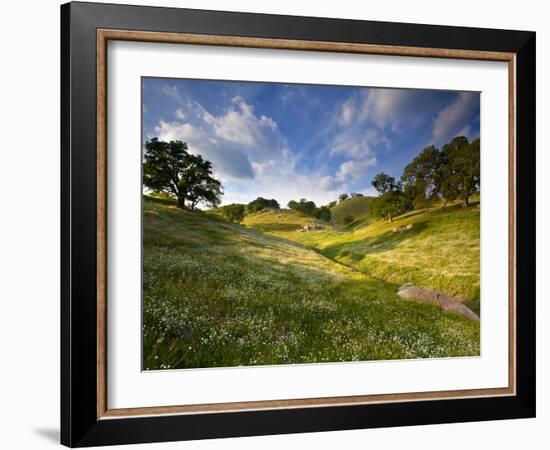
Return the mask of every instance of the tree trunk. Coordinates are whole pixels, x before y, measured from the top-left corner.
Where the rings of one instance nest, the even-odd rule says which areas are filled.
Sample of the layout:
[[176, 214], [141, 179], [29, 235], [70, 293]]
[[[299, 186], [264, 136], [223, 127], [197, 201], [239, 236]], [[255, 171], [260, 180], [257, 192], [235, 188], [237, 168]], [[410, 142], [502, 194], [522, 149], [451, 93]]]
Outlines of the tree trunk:
[[469, 205], [469, 196], [465, 196], [464, 199], [463, 207], [468, 207]]
[[389, 219], [390, 223], [393, 223], [393, 218], [390, 214]]
[[185, 204], [185, 197], [180, 195], [180, 196], [177, 197], [178, 207], [181, 209], [185, 209], [186, 205]]

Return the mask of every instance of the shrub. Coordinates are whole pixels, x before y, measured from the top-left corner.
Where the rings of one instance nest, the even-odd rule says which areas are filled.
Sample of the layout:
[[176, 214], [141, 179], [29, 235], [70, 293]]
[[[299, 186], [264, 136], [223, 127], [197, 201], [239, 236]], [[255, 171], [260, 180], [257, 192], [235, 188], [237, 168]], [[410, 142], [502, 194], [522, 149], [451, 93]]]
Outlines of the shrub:
[[244, 219], [245, 213], [245, 206], [241, 204], [231, 204], [225, 206], [221, 208], [221, 213], [228, 221], [233, 222], [240, 222]]

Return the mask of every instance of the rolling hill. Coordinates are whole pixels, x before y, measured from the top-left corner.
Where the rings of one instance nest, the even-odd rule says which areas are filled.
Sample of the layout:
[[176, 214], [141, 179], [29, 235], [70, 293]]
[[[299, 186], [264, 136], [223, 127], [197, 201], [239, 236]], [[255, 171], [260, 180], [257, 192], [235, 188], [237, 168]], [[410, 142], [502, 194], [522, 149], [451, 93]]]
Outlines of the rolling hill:
[[[338, 227], [327, 227], [321, 232], [298, 233], [293, 230], [278, 232], [277, 236], [313, 247], [325, 256], [335, 261], [345, 264], [374, 277], [399, 285], [410, 283], [433, 289], [458, 298], [479, 315], [480, 267], [479, 253], [480, 233], [480, 217], [479, 202], [475, 199], [472, 207], [464, 208], [457, 204], [448, 207], [413, 211], [396, 218], [393, 222], [378, 221], [349, 230]], [[395, 227], [402, 227], [408, 225], [413, 226], [410, 230], [399, 233], [392, 232]], [[368, 218], [368, 212], [362, 216]]]
[[[397, 284], [380, 279], [352, 266], [344, 248], [333, 247], [347, 242], [351, 245], [362, 245], [361, 237], [347, 241], [347, 233], [329, 225], [322, 231], [299, 233], [291, 229], [312, 220], [295, 213], [265, 211], [245, 219], [246, 226], [226, 222], [204, 213], [179, 210], [169, 202], [145, 198], [143, 212], [143, 369], [206, 367], [458, 356], [479, 355], [479, 324], [454, 314], [448, 314], [433, 306], [404, 301], [395, 296]], [[326, 235], [326, 241], [315, 248], [291, 237], [299, 234], [307, 242], [307, 236]]]
[[[306, 216], [296, 211], [288, 209], [281, 209], [279, 210], [265, 210], [255, 214], [247, 215], [242, 222], [243, 226], [274, 236], [279, 237], [315, 248], [326, 239], [331, 239], [345, 233], [341, 228], [309, 216]], [[312, 224], [318, 225], [322, 228], [313, 232], [302, 232], [298, 230], [304, 226]]]
[[[331, 209], [332, 218], [331, 222], [336, 225], [340, 226], [344, 226], [347, 228], [355, 228], [359, 226], [369, 224], [375, 220], [369, 213], [369, 204], [374, 197], [363, 196], [363, 197], [348, 198], [342, 202], [340, 202]], [[343, 219], [350, 215], [353, 219], [352, 223], [345, 224]]]
[[307, 216], [297, 211], [289, 209], [265, 209], [257, 213], [247, 215], [242, 223], [251, 228], [265, 232], [288, 232], [295, 231], [305, 225], [309, 225], [313, 224], [332, 228], [332, 226], [313, 217]]

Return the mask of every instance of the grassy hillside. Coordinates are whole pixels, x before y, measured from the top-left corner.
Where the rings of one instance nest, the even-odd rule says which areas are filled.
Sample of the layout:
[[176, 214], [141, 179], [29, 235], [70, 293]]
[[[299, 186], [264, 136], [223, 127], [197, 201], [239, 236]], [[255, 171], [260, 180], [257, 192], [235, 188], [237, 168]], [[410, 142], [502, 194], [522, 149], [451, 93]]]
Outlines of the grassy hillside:
[[[144, 203], [143, 232], [143, 352], [145, 369], [204, 367], [339, 361], [479, 355], [479, 324], [456, 315], [444, 313], [436, 307], [404, 301], [395, 296], [396, 285], [382, 281], [326, 257], [302, 244], [267, 235], [257, 230], [221, 221], [202, 213], [181, 211], [167, 203], [145, 198]], [[249, 226], [265, 227], [258, 216], [250, 218]], [[288, 224], [296, 225], [298, 218], [288, 215]], [[337, 239], [340, 233], [331, 227], [332, 236]], [[274, 229], [269, 233], [283, 233]]]
[[[392, 224], [379, 222], [363, 229], [348, 240], [337, 239], [332, 242], [326, 242], [322, 252], [331, 258], [351, 265], [366, 273], [393, 283], [402, 284], [407, 282], [435, 289], [449, 295], [458, 297], [466, 301], [470, 307], [479, 312], [480, 268], [480, 234], [479, 209], [475, 207], [465, 209], [459, 206], [454, 206], [450, 208], [411, 213], [400, 218]], [[408, 225], [413, 224], [412, 229], [401, 233], [393, 233], [393, 227]]]
[[352, 216], [354, 221], [346, 226], [348, 228], [353, 228], [373, 222], [374, 218], [369, 213], [369, 203], [372, 201], [373, 197], [356, 197], [354, 198], [349, 198], [331, 208], [332, 220], [333, 223], [340, 226], [344, 226], [343, 220], [347, 216]]
[[[242, 224], [249, 228], [261, 231], [270, 235], [301, 243], [307, 246], [314, 247], [318, 247], [318, 244], [328, 239], [332, 239], [336, 236], [344, 234], [343, 230], [328, 223], [324, 222], [312, 217], [306, 216], [296, 211], [287, 209], [281, 210], [265, 210], [258, 213], [246, 216]], [[302, 232], [298, 231], [302, 226], [308, 224], [315, 224], [320, 225], [323, 229], [310, 232]]]
[[[410, 282], [425, 287], [431, 288], [461, 299], [471, 308], [479, 314], [480, 267], [479, 254], [480, 222], [479, 204], [466, 208], [456, 205], [444, 208], [414, 211], [397, 218], [393, 223], [380, 221], [346, 232], [335, 230], [328, 230], [322, 234], [310, 233], [279, 233], [279, 236], [315, 247], [324, 255], [334, 260], [353, 267], [374, 277], [399, 285]], [[412, 224], [412, 229], [401, 233], [394, 233], [392, 228]]]
[[246, 216], [242, 223], [248, 227], [265, 232], [275, 233], [282, 232], [290, 232], [295, 231], [305, 225], [310, 224], [315, 224], [332, 229], [333, 227], [327, 223], [310, 216], [307, 216], [297, 211], [288, 209], [282, 209], [278, 210], [272, 209], [266, 209], [257, 213]]

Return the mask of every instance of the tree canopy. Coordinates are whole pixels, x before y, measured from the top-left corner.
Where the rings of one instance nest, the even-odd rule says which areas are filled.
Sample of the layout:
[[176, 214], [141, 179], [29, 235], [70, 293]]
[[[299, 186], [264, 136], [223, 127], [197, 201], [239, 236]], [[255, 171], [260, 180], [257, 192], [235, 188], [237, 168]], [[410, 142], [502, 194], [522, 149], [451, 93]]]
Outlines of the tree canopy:
[[221, 213], [228, 221], [233, 222], [240, 222], [244, 219], [245, 215], [246, 209], [245, 205], [241, 204], [229, 204], [221, 208]]
[[433, 200], [437, 199], [441, 192], [442, 178], [442, 157], [440, 152], [434, 145], [424, 148], [405, 168], [400, 180], [405, 184], [404, 192], [408, 198], [412, 201], [415, 207], [427, 207]]
[[403, 192], [403, 186], [400, 182], [396, 182], [394, 178], [383, 172], [375, 176], [371, 183], [380, 194], [379, 196], [372, 200], [369, 206], [371, 213], [376, 216], [393, 221], [394, 217], [412, 209], [412, 203]]
[[480, 175], [480, 143], [479, 138], [474, 140], [470, 143], [466, 137], [459, 135], [443, 146], [441, 150], [432, 145], [423, 149], [404, 170], [401, 180], [404, 184], [404, 191], [408, 198], [414, 202], [415, 207], [427, 207], [436, 200], [442, 198], [445, 204], [458, 198], [462, 200], [465, 206], [468, 206], [470, 197], [479, 191]]
[[187, 143], [180, 141], [173, 141], [167, 142], [161, 141], [156, 138], [146, 141], [143, 166], [143, 185], [155, 192], [164, 192], [176, 198], [179, 207], [183, 209], [188, 207], [192, 210], [200, 203], [214, 207], [220, 204], [220, 198], [223, 194], [221, 182], [212, 176], [212, 165], [210, 161], [203, 159], [201, 155], [196, 155], [189, 153]]
[[279, 203], [274, 199], [266, 199], [262, 197], [259, 197], [254, 200], [248, 203], [247, 208], [248, 213], [254, 213], [259, 212], [265, 209], [280, 209]]
[[371, 211], [376, 215], [391, 220], [397, 215], [401, 214], [413, 208], [421, 208], [429, 206], [439, 199], [443, 200], [445, 206], [450, 201], [461, 199], [465, 207], [469, 205], [469, 198], [480, 190], [480, 141], [478, 137], [471, 142], [464, 136], [457, 136], [443, 146], [441, 150], [433, 145], [424, 148], [410, 163], [405, 166], [400, 182], [396, 182], [394, 178], [385, 173], [378, 173], [370, 183], [380, 194], [370, 205]]
[[470, 197], [479, 191], [480, 185], [480, 142], [479, 138], [475, 139], [469, 144], [467, 137], [456, 137], [448, 143], [444, 145], [441, 152], [444, 163], [442, 170], [445, 181], [445, 193], [447, 200], [453, 200], [457, 197], [463, 201], [464, 206], [468, 206]]
[[316, 217], [321, 220], [326, 222], [330, 222], [332, 215], [330, 207], [327, 205], [318, 208], [316, 212]]
[[304, 198], [299, 201], [290, 200], [287, 206], [291, 209], [300, 212], [305, 215], [317, 218], [326, 222], [329, 222], [331, 219], [331, 211], [329, 206], [325, 206], [317, 207], [315, 203]]
[[381, 194], [385, 194], [400, 189], [399, 183], [396, 183], [395, 178], [390, 176], [383, 172], [377, 174], [370, 184]]
[[339, 202], [343, 202], [344, 201], [349, 197], [347, 193], [343, 193], [339, 195]]
[[299, 202], [292, 200], [287, 204], [288, 208], [298, 211], [306, 215], [310, 216], [314, 216], [317, 208], [315, 203], [304, 198], [303, 198], [298, 201]]

